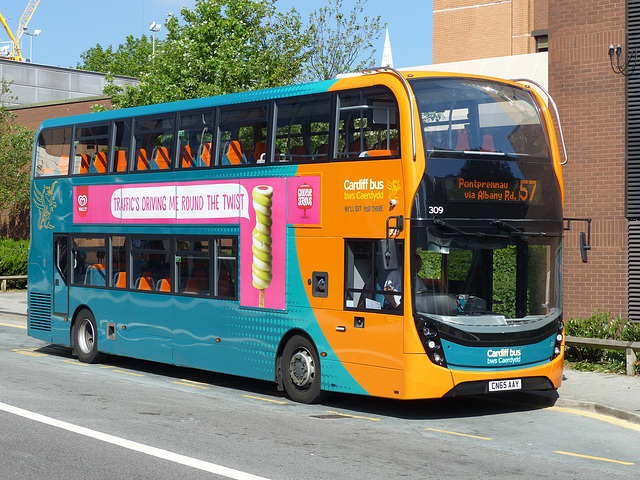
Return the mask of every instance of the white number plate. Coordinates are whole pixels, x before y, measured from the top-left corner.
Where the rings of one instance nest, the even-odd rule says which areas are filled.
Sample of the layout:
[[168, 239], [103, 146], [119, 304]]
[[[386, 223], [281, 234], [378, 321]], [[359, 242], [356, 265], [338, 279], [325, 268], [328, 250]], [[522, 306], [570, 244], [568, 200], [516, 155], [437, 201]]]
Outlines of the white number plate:
[[489, 391], [500, 391], [515, 390], [519, 390], [522, 388], [521, 383], [521, 379], [511, 379], [509, 380], [489, 381]]

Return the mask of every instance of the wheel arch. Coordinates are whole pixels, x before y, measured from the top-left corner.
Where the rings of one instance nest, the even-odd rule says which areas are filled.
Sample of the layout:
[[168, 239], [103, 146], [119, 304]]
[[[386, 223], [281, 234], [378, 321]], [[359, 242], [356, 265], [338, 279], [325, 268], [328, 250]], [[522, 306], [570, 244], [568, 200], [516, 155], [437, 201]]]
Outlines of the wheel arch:
[[79, 304], [75, 309], [72, 314], [70, 318], [71, 318], [69, 329], [70, 345], [74, 354], [76, 349], [74, 334], [74, 327], [78, 317], [80, 311], [84, 310], [88, 310], [95, 318], [95, 315], [92, 310], [88, 305], [84, 304]]
[[282, 377], [281, 361], [285, 347], [289, 340], [295, 336], [300, 336], [304, 337], [308, 340], [319, 355], [318, 348], [311, 335], [305, 330], [298, 328], [293, 328], [285, 333], [281, 339], [277, 349], [274, 370], [278, 391], [284, 391], [284, 387]]

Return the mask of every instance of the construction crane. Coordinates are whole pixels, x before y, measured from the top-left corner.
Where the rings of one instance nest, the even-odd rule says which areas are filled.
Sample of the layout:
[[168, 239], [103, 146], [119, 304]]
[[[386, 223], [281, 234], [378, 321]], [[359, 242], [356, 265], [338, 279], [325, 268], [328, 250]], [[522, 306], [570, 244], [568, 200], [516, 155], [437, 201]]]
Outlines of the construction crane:
[[16, 61], [24, 61], [20, 47], [20, 40], [24, 32], [27, 31], [27, 26], [40, 1], [41, 0], [30, 0], [24, 12], [23, 13], [19, 23], [18, 29], [15, 36], [11, 31], [2, 13], [0, 11], [0, 20], [11, 41], [11, 46], [4, 52], [0, 52], [0, 58], [10, 59]]

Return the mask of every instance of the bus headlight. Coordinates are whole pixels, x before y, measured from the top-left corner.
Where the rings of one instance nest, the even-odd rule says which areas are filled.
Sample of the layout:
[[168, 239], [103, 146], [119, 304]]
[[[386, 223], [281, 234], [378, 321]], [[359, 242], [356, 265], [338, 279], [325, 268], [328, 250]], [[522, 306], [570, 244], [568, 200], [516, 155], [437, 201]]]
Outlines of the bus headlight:
[[564, 330], [564, 324], [562, 320], [558, 320], [557, 333], [555, 339], [555, 343], [551, 360], [552, 360], [559, 356], [562, 352], [562, 343], [564, 336], [563, 334]]
[[416, 319], [416, 328], [424, 348], [427, 355], [434, 364], [441, 366], [446, 367], [446, 361], [443, 350], [441, 341], [438, 334], [437, 326], [423, 319]]

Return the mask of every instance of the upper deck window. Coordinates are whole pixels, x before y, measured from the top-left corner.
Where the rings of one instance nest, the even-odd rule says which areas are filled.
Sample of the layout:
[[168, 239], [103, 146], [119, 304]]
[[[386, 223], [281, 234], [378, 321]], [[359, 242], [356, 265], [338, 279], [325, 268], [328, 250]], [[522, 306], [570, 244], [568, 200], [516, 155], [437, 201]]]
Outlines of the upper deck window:
[[276, 154], [276, 158], [282, 162], [326, 161], [329, 157], [328, 154], [329, 136], [331, 116], [331, 95], [323, 95], [304, 98], [297, 98], [284, 100], [277, 103]]
[[74, 157], [73, 174], [104, 173], [107, 171], [109, 136], [109, 125], [95, 125], [93, 126], [84, 126], [76, 128], [76, 132], [74, 146]]
[[254, 106], [249, 107], [245, 105], [226, 110], [221, 110], [220, 114], [218, 152], [218, 165], [225, 166], [234, 166], [257, 162], [265, 150], [268, 126], [267, 121], [268, 105]]
[[69, 170], [69, 161], [71, 137], [72, 128], [63, 128], [44, 130], [39, 134], [36, 157], [35, 177], [43, 176], [67, 175]]
[[338, 152], [336, 158], [379, 157], [399, 156], [398, 118], [398, 109], [395, 97], [387, 89], [379, 87], [349, 91], [339, 94]]
[[135, 145], [135, 157], [133, 169], [138, 171], [155, 170], [167, 170], [171, 168], [172, 163], [174, 120], [173, 116], [169, 117], [165, 117], [137, 120], [135, 123], [135, 133], [134, 137]]
[[549, 150], [547, 140], [537, 106], [531, 94], [525, 89], [495, 82], [472, 79], [455, 78], [437, 79], [418, 79], [411, 82], [417, 99], [425, 148], [427, 155], [448, 152], [475, 152], [479, 154], [491, 153], [514, 158], [525, 155], [529, 157], [549, 157]]

